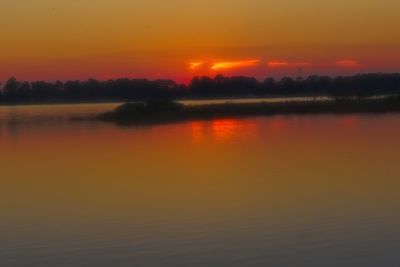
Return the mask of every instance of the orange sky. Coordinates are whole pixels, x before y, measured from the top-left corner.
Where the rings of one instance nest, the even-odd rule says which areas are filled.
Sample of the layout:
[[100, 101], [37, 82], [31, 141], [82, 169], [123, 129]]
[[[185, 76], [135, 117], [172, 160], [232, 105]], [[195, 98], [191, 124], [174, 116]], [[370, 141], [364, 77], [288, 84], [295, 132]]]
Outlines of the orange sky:
[[[112, 0], [82, 0], [78, 1], [56, 0], [0, 0], [0, 81], [15, 76], [20, 79], [85, 79], [91, 77], [102, 79], [125, 77], [171, 78], [184, 82], [194, 75], [236, 74], [256, 76], [261, 79], [268, 76], [297, 75], [300, 66], [305, 75], [317, 73], [330, 75], [380, 71], [400, 71], [400, 33], [398, 35], [400, 0], [339, 0], [335, 1], [291, 0], [270, 1], [266, 0], [150, 0], [144, 1]], [[192, 63], [201, 63], [194, 68]]]

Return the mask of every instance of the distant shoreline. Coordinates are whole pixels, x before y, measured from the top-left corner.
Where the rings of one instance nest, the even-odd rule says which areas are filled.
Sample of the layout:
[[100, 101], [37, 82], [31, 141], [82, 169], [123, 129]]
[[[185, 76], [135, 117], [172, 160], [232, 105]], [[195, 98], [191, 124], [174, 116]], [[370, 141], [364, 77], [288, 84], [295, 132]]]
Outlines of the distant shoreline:
[[153, 124], [193, 120], [202, 120], [232, 117], [265, 116], [282, 115], [332, 114], [371, 113], [383, 113], [400, 112], [400, 96], [391, 96], [391, 97], [372, 99], [339, 99], [331, 101], [314, 101], [292, 102], [294, 101], [271, 103], [262, 102], [256, 103], [231, 103], [196, 105], [184, 105], [180, 103], [163, 101], [157, 102], [127, 103], [122, 105], [111, 111], [100, 114], [91, 119], [125, 125], [146, 124]]
[[23, 81], [12, 78], [8, 79], [4, 84], [0, 84], [0, 105], [4, 106], [15, 105], [71, 104], [117, 102], [160, 100], [221, 99], [267, 98], [271, 99], [301, 97], [317, 98], [323, 96], [335, 98], [341, 97], [368, 98], [376, 96], [393, 95], [400, 95], [400, 73], [362, 73], [349, 76], [338, 76], [334, 77], [313, 75], [303, 78], [283, 77], [279, 79], [268, 77], [261, 81], [253, 77], [216, 75], [216, 77], [196, 76], [187, 84], [178, 83], [172, 80], [165, 79], [151, 80], [143, 78], [121, 78], [101, 81], [93, 79], [83, 80], [71, 80], [50, 82], [46, 81]]

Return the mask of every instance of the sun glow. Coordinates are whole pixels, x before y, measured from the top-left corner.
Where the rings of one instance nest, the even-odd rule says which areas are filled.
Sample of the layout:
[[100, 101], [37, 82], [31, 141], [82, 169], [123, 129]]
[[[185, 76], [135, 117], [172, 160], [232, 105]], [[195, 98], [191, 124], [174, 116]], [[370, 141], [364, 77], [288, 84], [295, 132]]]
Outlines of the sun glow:
[[191, 70], [195, 70], [198, 69], [203, 66], [205, 62], [191, 62], [190, 64], [189, 62], [189, 67]]
[[211, 65], [211, 69], [214, 70], [234, 69], [238, 68], [253, 67], [258, 65], [260, 61], [261, 60], [255, 59], [257, 60], [249, 60], [239, 61], [221, 62], [217, 62]]
[[330, 62], [315, 62], [304, 60], [306, 61], [294, 61], [282, 60], [278, 59], [266, 61], [265, 62], [259, 59], [252, 59], [250, 60], [222, 61], [210, 60], [195, 61], [191, 61], [188, 64], [188, 69], [194, 72], [212, 75], [212, 72], [220, 71], [223, 72], [223, 71], [228, 72], [233, 70], [237, 70], [259, 66], [258, 71], [262, 68], [267, 68], [271, 70], [277, 70], [281, 69], [282, 70], [296, 68], [312, 68], [327, 69], [331, 68], [342, 69], [355, 69], [362, 66], [357, 60], [353, 59], [340, 59], [334, 60]]

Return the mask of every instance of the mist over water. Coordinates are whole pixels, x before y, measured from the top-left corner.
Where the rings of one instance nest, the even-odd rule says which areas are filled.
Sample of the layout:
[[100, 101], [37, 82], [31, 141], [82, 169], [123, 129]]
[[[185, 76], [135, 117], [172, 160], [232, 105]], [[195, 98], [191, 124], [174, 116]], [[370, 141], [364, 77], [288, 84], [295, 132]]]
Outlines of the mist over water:
[[400, 115], [326, 115], [258, 117], [201, 121], [141, 127], [125, 127], [99, 122], [78, 122], [68, 120], [70, 116], [91, 115], [114, 108], [118, 104], [97, 104], [93, 105], [69, 105], [0, 107], [0, 266], [179, 266], [398, 266], [400, 262], [398, 251], [400, 243], [400, 167], [398, 160], [400, 125]]

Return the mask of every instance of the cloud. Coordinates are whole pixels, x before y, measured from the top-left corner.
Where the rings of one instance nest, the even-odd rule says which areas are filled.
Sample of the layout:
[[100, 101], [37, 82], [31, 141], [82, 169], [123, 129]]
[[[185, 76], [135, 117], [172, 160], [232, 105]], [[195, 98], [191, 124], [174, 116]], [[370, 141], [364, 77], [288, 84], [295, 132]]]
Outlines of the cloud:
[[234, 69], [241, 68], [252, 67], [257, 66], [260, 62], [260, 60], [256, 59], [252, 60], [235, 61], [221, 62], [217, 62], [211, 65], [211, 69], [214, 70]]
[[282, 61], [276, 60], [278, 61], [269, 61], [267, 62], [267, 66], [271, 68], [286, 67], [303, 67], [312, 66], [313, 64], [309, 62], [294, 62]]
[[285, 61], [270, 61], [268, 62], [267, 63], [268, 67], [285, 67], [289, 66], [289, 62]]
[[[332, 62], [318, 63], [307, 61], [293, 61], [281, 60], [270, 60], [266, 62], [266, 67], [272, 69], [299, 68], [307, 67], [314, 68], [355, 68], [363, 66], [356, 60], [352, 59], [343, 59], [337, 60]], [[225, 61], [209, 61], [205, 60], [193, 61], [189, 63], [189, 69], [193, 71], [226, 71], [236, 69], [255, 67], [261, 64], [261, 60], [257, 59], [253, 59], [249, 60]]]
[[204, 62], [191, 62], [190, 64], [189, 62], [189, 67], [191, 70], [195, 70], [200, 68], [206, 63]]
[[350, 59], [347, 59], [343, 60], [339, 60], [335, 62], [335, 65], [339, 67], [350, 68], [360, 67], [361, 65], [358, 61]]

